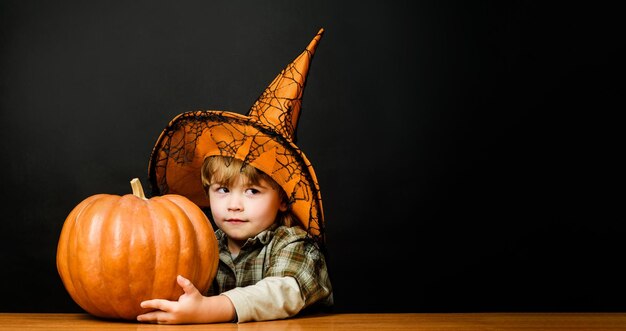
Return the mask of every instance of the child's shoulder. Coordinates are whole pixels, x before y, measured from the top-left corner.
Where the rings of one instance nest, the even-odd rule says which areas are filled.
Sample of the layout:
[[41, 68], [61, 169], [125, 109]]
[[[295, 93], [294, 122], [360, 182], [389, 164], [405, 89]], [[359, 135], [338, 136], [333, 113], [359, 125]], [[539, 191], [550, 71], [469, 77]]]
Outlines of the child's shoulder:
[[299, 226], [293, 226], [289, 227], [287, 226], [281, 225], [274, 230], [274, 237], [276, 241], [276, 239], [289, 240], [299, 240], [307, 237], [307, 232]]
[[286, 226], [278, 226], [273, 232], [273, 238], [272, 238], [274, 249], [279, 249], [286, 246], [293, 246], [293, 244], [298, 244], [295, 246], [305, 245], [303, 246], [308, 246], [311, 241], [306, 231], [302, 228], [298, 226], [294, 226], [290, 227]]
[[280, 226], [273, 231], [273, 235], [270, 251], [274, 253], [280, 252], [280, 255], [288, 255], [297, 253], [300, 254], [319, 256], [321, 253], [319, 247], [315, 242], [302, 227], [296, 226], [289, 227], [285, 226]]

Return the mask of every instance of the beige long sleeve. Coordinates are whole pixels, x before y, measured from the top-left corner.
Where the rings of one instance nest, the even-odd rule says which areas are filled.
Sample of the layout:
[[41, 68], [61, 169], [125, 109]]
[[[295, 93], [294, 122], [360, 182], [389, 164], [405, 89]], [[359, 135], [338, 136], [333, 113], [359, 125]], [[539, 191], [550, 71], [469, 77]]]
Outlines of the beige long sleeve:
[[221, 293], [230, 299], [234, 306], [237, 314], [238, 322], [258, 321], [282, 319], [295, 315], [304, 307], [305, 303], [300, 291], [297, 281], [292, 277], [267, 277], [253, 285], [244, 287], [240, 287]]

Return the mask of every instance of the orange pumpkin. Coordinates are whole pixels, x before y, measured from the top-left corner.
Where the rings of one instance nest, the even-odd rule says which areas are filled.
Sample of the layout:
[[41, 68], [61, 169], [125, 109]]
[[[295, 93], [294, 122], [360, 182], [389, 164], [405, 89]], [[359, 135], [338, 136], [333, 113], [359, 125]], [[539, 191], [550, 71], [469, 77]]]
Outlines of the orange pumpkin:
[[61, 232], [57, 249], [57, 268], [64, 285], [74, 301], [87, 312], [98, 317], [130, 320], [149, 310], [140, 307], [140, 301], [157, 298], [176, 300], [184, 293], [176, 281], [177, 274], [186, 277], [203, 293], [207, 290], [216, 274], [219, 254], [213, 229], [205, 214], [192, 202], [183, 196], [170, 194], [146, 199], [138, 179], [132, 179], [133, 194], [122, 195], [99, 194], [86, 198], [72, 210], [66, 219]]

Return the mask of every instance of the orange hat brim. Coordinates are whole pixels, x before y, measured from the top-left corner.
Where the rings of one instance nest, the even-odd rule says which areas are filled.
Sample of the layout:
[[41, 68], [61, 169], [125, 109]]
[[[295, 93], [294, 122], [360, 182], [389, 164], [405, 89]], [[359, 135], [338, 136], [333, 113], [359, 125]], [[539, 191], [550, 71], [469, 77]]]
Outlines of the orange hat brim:
[[266, 173], [278, 183], [286, 192], [290, 202], [290, 208], [306, 230], [314, 237], [322, 236], [324, 221], [320, 189], [313, 167], [305, 155], [294, 143], [250, 117], [230, 112], [206, 110], [183, 113], [174, 118], [163, 131], [157, 141], [151, 155], [148, 172], [154, 195], [175, 194], [185, 196], [201, 207], [209, 207], [209, 201], [201, 183], [201, 167], [206, 157], [217, 155], [236, 158]]

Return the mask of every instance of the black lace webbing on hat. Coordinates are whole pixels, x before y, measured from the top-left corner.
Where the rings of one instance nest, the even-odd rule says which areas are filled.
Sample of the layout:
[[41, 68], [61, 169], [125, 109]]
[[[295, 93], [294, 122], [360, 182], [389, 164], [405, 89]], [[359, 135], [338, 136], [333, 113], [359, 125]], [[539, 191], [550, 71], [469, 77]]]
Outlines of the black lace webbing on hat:
[[[248, 152], [243, 160], [244, 164], [249, 164], [271, 149], [275, 149], [276, 159], [273, 172], [270, 176], [277, 175], [287, 179], [300, 178], [289, 196], [289, 206], [301, 200], [308, 202], [308, 226], [304, 226], [309, 236], [323, 252], [324, 248], [324, 225], [321, 207], [321, 197], [318, 184], [308, 170], [313, 168], [301, 152], [280, 135], [271, 129], [260, 125], [256, 122], [241, 116], [234, 116], [227, 112], [213, 111], [195, 111], [181, 114], [173, 120], [163, 132], [152, 153], [149, 170], [149, 176], [153, 195], [161, 195], [171, 193], [186, 195], [180, 192], [172, 192], [168, 186], [167, 173], [168, 162], [174, 162], [180, 165], [191, 165], [197, 159], [195, 156], [201, 139], [211, 139], [218, 147], [221, 156], [230, 157], [235, 156], [245, 142], [250, 144]], [[219, 131], [224, 138], [219, 140], [212, 132]], [[247, 127], [254, 127], [256, 132], [252, 134], [245, 131]], [[302, 189], [307, 187], [311, 190]]]

